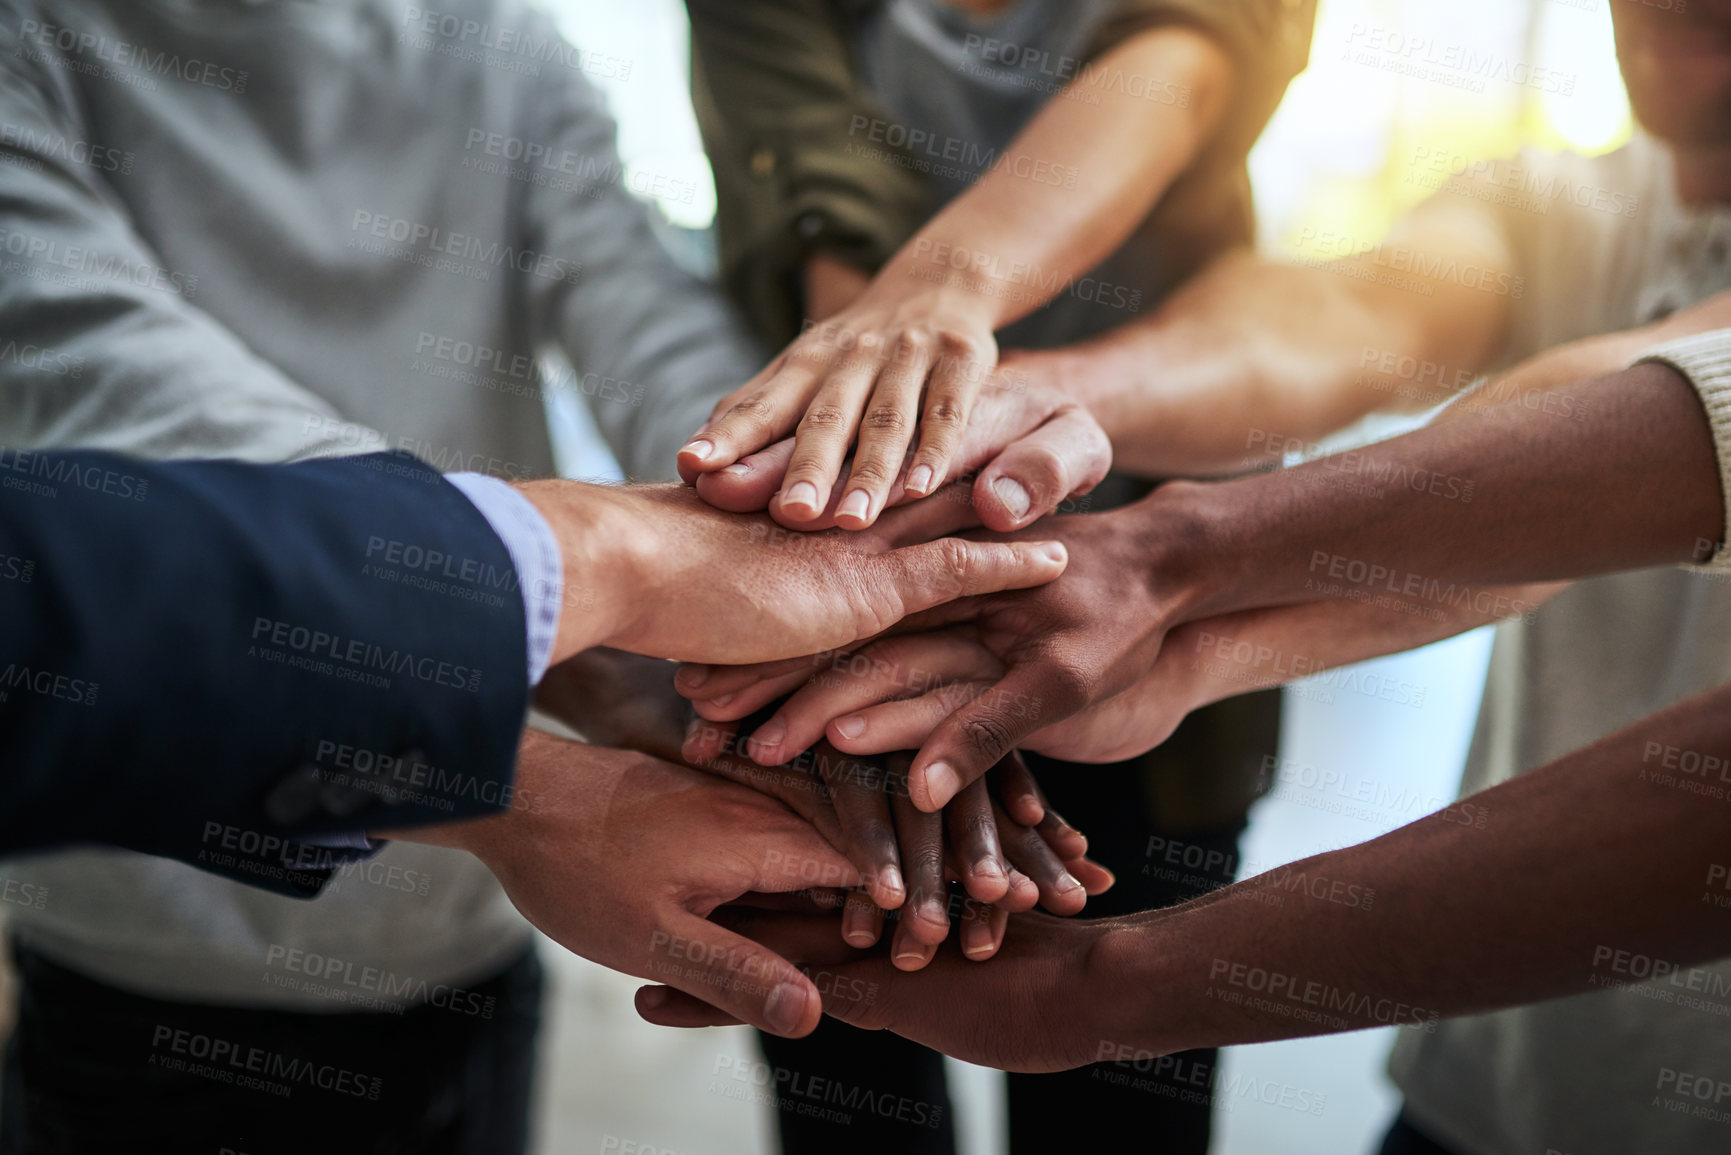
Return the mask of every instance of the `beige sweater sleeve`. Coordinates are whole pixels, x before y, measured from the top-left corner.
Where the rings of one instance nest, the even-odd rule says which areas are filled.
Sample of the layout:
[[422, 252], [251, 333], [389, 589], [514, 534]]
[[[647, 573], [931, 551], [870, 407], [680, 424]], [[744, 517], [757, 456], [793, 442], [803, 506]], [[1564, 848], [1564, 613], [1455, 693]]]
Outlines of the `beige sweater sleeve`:
[[1731, 328], [1689, 336], [1654, 347], [1636, 359], [1636, 364], [1654, 362], [1665, 364], [1683, 374], [1697, 392], [1709, 420], [1714, 440], [1728, 520], [1710, 560], [1694, 569], [1715, 572], [1731, 572], [1731, 499]]

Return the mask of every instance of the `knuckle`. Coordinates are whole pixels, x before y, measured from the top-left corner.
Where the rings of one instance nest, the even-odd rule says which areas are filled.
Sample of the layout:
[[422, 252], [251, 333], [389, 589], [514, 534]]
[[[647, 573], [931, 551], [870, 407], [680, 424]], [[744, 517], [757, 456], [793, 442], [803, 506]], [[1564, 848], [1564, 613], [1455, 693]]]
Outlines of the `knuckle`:
[[831, 359], [833, 351], [839, 344], [834, 333], [820, 330], [814, 330], [798, 340], [783, 355], [782, 368], [795, 365], [806, 368], [825, 364]]
[[[781, 494], [784, 498], [797, 483], [809, 483], [816, 487], [821, 501], [831, 485], [831, 480], [821, 462], [813, 459], [808, 459], [789, 467], [783, 480]], [[793, 542], [794, 548], [801, 548], [805, 544], [802, 539]]]
[[973, 750], [995, 757], [1011, 746], [1013, 742], [1011, 727], [1006, 720], [994, 711], [984, 710], [977, 712], [962, 720], [959, 727], [962, 740]]
[[933, 842], [925, 841], [908, 855], [908, 865], [914, 876], [922, 881], [916, 885], [915, 894], [922, 898], [936, 892], [930, 884], [931, 879], [941, 877], [943, 862], [943, 854], [940, 846]]
[[924, 420], [929, 432], [934, 432], [948, 436], [960, 430], [966, 419], [966, 412], [955, 398], [946, 396], [934, 401], [926, 410]]
[[800, 431], [837, 431], [843, 429], [848, 423], [849, 415], [846, 409], [833, 403], [821, 403], [811, 407], [806, 413], [800, 424]]
[[923, 359], [928, 353], [931, 347], [931, 340], [924, 331], [917, 329], [908, 329], [900, 332], [893, 343], [891, 353], [892, 359], [897, 363], [905, 363]]
[[969, 813], [963, 820], [963, 830], [969, 835], [978, 837], [989, 832], [992, 836], [997, 834], [997, 828], [996, 821], [988, 811], [975, 810]]
[[936, 543], [936, 551], [947, 572], [959, 581], [964, 581], [973, 569], [974, 555], [968, 543], [961, 539], [952, 537], [943, 539]]
[[886, 488], [893, 479], [895, 472], [885, 461], [876, 457], [856, 459], [850, 474], [851, 481], [859, 483], [873, 489]]
[[1069, 660], [1058, 660], [1051, 663], [1048, 673], [1046, 692], [1058, 710], [1064, 714], [1073, 713], [1092, 700], [1097, 680], [1092, 671], [1080, 663]]
[[869, 430], [882, 433], [900, 433], [907, 429], [909, 422], [909, 416], [902, 408], [892, 405], [873, 406], [865, 415], [863, 422], [864, 427]]
[[784, 490], [796, 483], [804, 481], [816, 483], [821, 491], [827, 480], [827, 475], [823, 463], [811, 457], [804, 457], [787, 468], [783, 483]]
[[942, 356], [948, 359], [974, 361], [982, 359], [984, 350], [977, 338], [957, 330], [943, 329], [937, 335], [937, 344]]
[[725, 410], [713, 432], [722, 434], [739, 427], [760, 428], [771, 425], [775, 417], [775, 408], [768, 395], [756, 394], [742, 399]]

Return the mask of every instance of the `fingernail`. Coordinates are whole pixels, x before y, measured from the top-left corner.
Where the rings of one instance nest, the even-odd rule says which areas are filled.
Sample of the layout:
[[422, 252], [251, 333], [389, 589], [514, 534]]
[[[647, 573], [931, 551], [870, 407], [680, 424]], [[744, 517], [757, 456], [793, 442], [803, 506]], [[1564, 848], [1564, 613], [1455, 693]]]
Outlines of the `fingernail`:
[[865, 946], [870, 945], [871, 932], [867, 921], [870, 917], [869, 912], [856, 907], [848, 907], [844, 913], [843, 924], [843, 939], [856, 946]]
[[905, 884], [898, 868], [890, 865], [880, 872], [879, 880], [882, 889], [905, 894]]
[[927, 957], [923, 951], [913, 950], [905, 950], [894, 955], [897, 962], [908, 960], [920, 962], [923, 963]]
[[926, 770], [926, 780], [929, 794], [935, 807], [940, 807], [947, 804], [961, 789], [962, 783], [958, 773], [946, 763], [941, 761], [932, 763]]
[[699, 461], [705, 461], [714, 453], [715, 447], [713, 443], [707, 440], [698, 439], [691, 442], [681, 450], [682, 454], [693, 457]]
[[754, 747], [765, 749], [773, 748], [779, 746], [787, 731], [786, 723], [779, 718], [772, 718], [752, 734], [751, 742]]
[[838, 516], [843, 516], [863, 521], [869, 518], [871, 510], [871, 502], [869, 494], [862, 490], [856, 490], [848, 494], [838, 509]]
[[771, 993], [764, 1007], [764, 1020], [771, 1030], [781, 1034], [790, 1034], [799, 1027], [804, 1014], [806, 994], [802, 987], [791, 983], [784, 983], [777, 986]]
[[668, 991], [666, 987], [652, 986], [644, 988], [641, 994], [641, 1003], [644, 1009], [649, 1010], [659, 1009], [668, 1002]]
[[696, 717], [690, 722], [687, 728], [685, 736], [685, 742], [690, 743], [701, 735], [707, 725], [707, 720], [701, 717]]
[[858, 907], [849, 907], [844, 915], [843, 938], [855, 947], [870, 947], [875, 940], [872, 924], [873, 916], [869, 910]]
[[701, 687], [708, 680], [710, 673], [707, 667], [695, 665], [688, 665], [681, 668], [677, 675], [677, 681], [682, 688], [694, 690]]
[[750, 474], [753, 470], [752, 466], [744, 462], [737, 462], [724, 468], [721, 473], [729, 476], [740, 477]]
[[921, 495], [929, 493], [933, 478], [933, 471], [931, 467], [926, 465], [921, 465], [912, 470], [908, 479], [906, 487], [909, 491]]
[[1008, 477], [1001, 477], [992, 484], [993, 491], [1017, 521], [1025, 516], [1032, 504], [1028, 491], [1015, 479]]
[[1055, 880], [1054, 886], [1059, 893], [1066, 893], [1081, 888], [1081, 883], [1066, 871], [1059, 874]]
[[1067, 551], [1061, 543], [1054, 542], [1042, 543], [1039, 549], [1040, 553], [1049, 560], [1058, 563], [1063, 563], [1067, 561]]
[[995, 878], [1005, 878], [1004, 870], [996, 859], [988, 858], [975, 862], [973, 872], [976, 877]]
[[990, 952], [994, 949], [990, 925], [978, 922], [970, 922], [963, 929], [962, 937], [963, 943], [963, 950], [966, 955], [974, 956]]
[[728, 705], [735, 699], [736, 694], [725, 694], [709, 700], [711, 705], [717, 707], [724, 708]]
[[809, 482], [799, 482], [790, 489], [783, 502], [784, 507], [805, 507], [815, 514], [819, 506], [819, 498], [816, 486]]
[[865, 732], [867, 725], [865, 717], [856, 714], [843, 717], [835, 720], [834, 724], [838, 734], [847, 739], [855, 739]]

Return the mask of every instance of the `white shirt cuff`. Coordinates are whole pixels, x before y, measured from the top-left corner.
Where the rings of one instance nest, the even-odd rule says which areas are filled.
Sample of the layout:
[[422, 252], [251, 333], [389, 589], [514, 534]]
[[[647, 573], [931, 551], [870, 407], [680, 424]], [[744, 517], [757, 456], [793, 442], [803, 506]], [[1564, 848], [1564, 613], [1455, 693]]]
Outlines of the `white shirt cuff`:
[[537, 685], [548, 667], [557, 636], [563, 593], [562, 563], [558, 539], [535, 505], [510, 485], [498, 479], [478, 473], [454, 473], [445, 477], [468, 498], [485, 518], [506, 547], [516, 571], [527, 622], [528, 684]]

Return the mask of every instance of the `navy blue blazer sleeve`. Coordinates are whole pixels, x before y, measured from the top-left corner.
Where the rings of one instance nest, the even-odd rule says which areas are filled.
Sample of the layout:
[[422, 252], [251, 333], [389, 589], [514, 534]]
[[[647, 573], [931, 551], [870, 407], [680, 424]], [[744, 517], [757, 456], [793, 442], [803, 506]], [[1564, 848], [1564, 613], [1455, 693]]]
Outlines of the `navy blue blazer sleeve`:
[[0, 854], [95, 842], [172, 857], [285, 893], [315, 894], [335, 860], [299, 840], [338, 833], [454, 820], [497, 811], [510, 803], [516, 748], [528, 698], [523, 601], [509, 554], [484, 517], [436, 471], [406, 455], [388, 454], [278, 466], [215, 462], [150, 463], [98, 452], [0, 451]]

